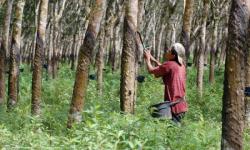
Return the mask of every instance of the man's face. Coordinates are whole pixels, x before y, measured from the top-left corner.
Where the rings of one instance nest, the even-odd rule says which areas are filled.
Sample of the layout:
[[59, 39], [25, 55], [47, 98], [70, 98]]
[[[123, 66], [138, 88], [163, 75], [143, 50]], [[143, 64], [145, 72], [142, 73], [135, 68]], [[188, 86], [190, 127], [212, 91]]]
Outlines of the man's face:
[[173, 60], [175, 57], [176, 56], [172, 54], [171, 49], [169, 49], [165, 52], [164, 57], [168, 60], [166, 61]]

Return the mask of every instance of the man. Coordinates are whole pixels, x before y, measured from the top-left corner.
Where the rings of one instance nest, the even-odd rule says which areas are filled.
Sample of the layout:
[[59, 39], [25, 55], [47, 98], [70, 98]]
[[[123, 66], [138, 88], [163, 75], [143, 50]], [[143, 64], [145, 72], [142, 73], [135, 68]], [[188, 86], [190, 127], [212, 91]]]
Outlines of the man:
[[[164, 100], [167, 101], [174, 102], [178, 103], [172, 106], [171, 105], [172, 119], [175, 122], [180, 122], [188, 108], [187, 103], [185, 100], [186, 77], [186, 70], [184, 62], [185, 54], [185, 49], [182, 44], [178, 43], [174, 43], [169, 50], [164, 53], [164, 57], [168, 60], [162, 64], [153, 57], [150, 53], [150, 51], [145, 51], [144, 56], [149, 73], [155, 75], [155, 77], [162, 77], [165, 87], [164, 96]], [[155, 62], [157, 65], [155, 68], [151, 63], [151, 61]]]

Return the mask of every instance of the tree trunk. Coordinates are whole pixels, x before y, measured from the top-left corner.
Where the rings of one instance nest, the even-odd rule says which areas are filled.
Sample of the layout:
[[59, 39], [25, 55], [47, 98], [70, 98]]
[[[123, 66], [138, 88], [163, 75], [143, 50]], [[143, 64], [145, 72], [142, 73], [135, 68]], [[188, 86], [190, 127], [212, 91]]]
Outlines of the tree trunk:
[[3, 47], [3, 43], [1, 37], [0, 39], [0, 104], [1, 106], [4, 102], [5, 94], [5, 56], [6, 58], [5, 54], [5, 51]]
[[220, 69], [222, 64], [224, 64], [225, 58], [226, 53], [225, 55], [226, 51], [226, 44], [223, 44], [221, 47], [221, 52], [219, 57], [218, 66], [219, 70]]
[[112, 72], [114, 72], [116, 70], [117, 66], [117, 56], [118, 50], [119, 46], [118, 48], [119, 40], [119, 30], [120, 32], [119, 28], [120, 30], [119, 26], [116, 26], [114, 29], [113, 35], [114, 33], [113, 38], [114, 36], [113, 41], [113, 46], [114, 52], [113, 50], [114, 54], [113, 53], [114, 57], [114, 61], [112, 63]]
[[176, 39], [176, 25], [174, 23], [172, 26], [171, 39], [171, 45], [173, 45], [175, 43]]
[[[219, 61], [219, 56], [222, 50], [222, 45], [223, 47], [222, 41], [226, 39], [226, 37], [222, 37], [222, 35], [223, 31], [222, 33], [223, 30], [218, 28], [218, 24], [217, 26], [217, 33], [218, 31], [217, 36], [217, 41], [221, 41], [220, 42], [216, 42], [217, 44], [217, 48], [215, 54], [215, 65], [217, 65]], [[218, 23], [219, 25], [219, 22]]]
[[[248, 35], [247, 39], [248, 47], [246, 54], [246, 65], [245, 63], [246, 70], [246, 74], [245, 72], [246, 76], [245, 74], [246, 80], [245, 87], [250, 87], [250, 18], [249, 20], [248, 31]], [[245, 119], [245, 123], [246, 127], [250, 128], [250, 97], [245, 97], [245, 106], [246, 110]]]
[[121, 111], [125, 112], [126, 113], [134, 113], [135, 104], [136, 98], [135, 100], [136, 91], [135, 86], [136, 88], [136, 79], [135, 81], [136, 75], [137, 66], [136, 61], [136, 48], [137, 50], [136, 43], [135, 33], [137, 30], [137, 21], [138, 1], [136, 0], [128, 0], [126, 4], [126, 9], [124, 23], [124, 40], [122, 53], [121, 64], [121, 73], [120, 94], [120, 105]]
[[76, 121], [76, 122], [80, 122], [82, 119], [81, 115], [81, 111], [83, 106], [84, 98], [86, 94], [88, 77], [89, 67], [90, 63], [91, 63], [95, 46], [96, 42], [96, 38], [98, 34], [102, 17], [104, 12], [104, 8], [106, 1], [104, 0], [96, 0], [94, 6], [92, 10], [88, 27], [85, 36], [83, 45], [81, 47], [79, 54], [78, 62], [75, 81], [74, 86], [73, 94], [69, 113], [67, 126], [70, 128], [72, 127], [72, 123]]
[[19, 74], [20, 56], [20, 52], [21, 34], [22, 20], [23, 12], [25, 1], [23, 0], [18, 0], [15, 6], [15, 11], [13, 25], [12, 37], [10, 53], [10, 60], [9, 77], [8, 96], [8, 102], [7, 106], [9, 110], [10, 109], [14, 106], [15, 106], [18, 100], [19, 86]]
[[245, 76], [245, 59], [245, 54], [244, 50], [246, 47], [246, 37], [249, 14], [246, 7], [247, 0], [233, 0], [232, 3], [230, 14], [228, 32], [229, 34], [226, 53], [225, 78], [224, 83], [223, 103], [222, 114], [222, 131], [221, 150], [243, 150], [243, 136], [245, 107], [244, 106], [244, 98]]
[[190, 43], [190, 35], [192, 20], [193, 14], [193, 10], [194, 0], [185, 0], [185, 6], [183, 18], [183, 24], [182, 29], [181, 38], [180, 40], [184, 47], [185, 47], [186, 55], [186, 61], [187, 63], [190, 55], [190, 49], [189, 51]]
[[[144, 22], [143, 18], [145, 11], [144, 7], [145, 3], [145, 0], [138, 0], [138, 13], [137, 17], [138, 15], [137, 22], [137, 32], [138, 30], [141, 34], [143, 31], [143, 26]], [[139, 55], [138, 60], [139, 64], [142, 64], [143, 62], [143, 47], [140, 41], [138, 41], [139, 39], [137, 41], [138, 45], [137, 43], [138, 47], [138, 57]]]
[[137, 17], [138, 26], [137, 24], [138, 28], [137, 26], [139, 32], [140, 30], [140, 32], [144, 29], [142, 28], [143, 26], [143, 22], [144, 24], [143, 17], [145, 13], [144, 4], [145, 6], [145, 0], [138, 0], [138, 19]]
[[113, 46], [115, 50], [114, 51], [115, 54], [114, 55], [115, 60], [114, 61], [112, 65], [112, 71], [114, 72], [115, 70], [120, 68], [120, 62], [121, 58], [120, 60], [121, 52], [121, 45], [122, 37], [120, 33], [122, 26], [122, 24], [124, 20], [125, 9], [124, 4], [123, 4], [119, 6], [120, 10], [119, 8], [120, 11], [118, 15], [116, 23], [117, 22], [118, 22], [115, 26], [114, 33], [114, 37], [113, 42], [114, 46]]
[[204, 66], [204, 54], [206, 46], [206, 27], [207, 19], [209, 8], [209, 0], [205, 0], [203, 1], [204, 3], [204, 9], [202, 23], [201, 40], [201, 47], [199, 51], [198, 59], [197, 74], [197, 90], [200, 97], [202, 97], [203, 89], [203, 82]]
[[73, 42], [71, 50], [70, 59], [71, 57], [71, 70], [75, 70], [75, 66], [76, 52], [77, 48], [76, 37], [76, 32], [73, 36]]
[[52, 43], [53, 35], [52, 25], [53, 26], [51, 23], [49, 26], [49, 33], [48, 40], [49, 38], [47, 53], [48, 53], [47, 62], [47, 66], [46, 70], [48, 75], [48, 77], [52, 77], [52, 62], [53, 48], [53, 41]]
[[157, 46], [156, 59], [159, 60], [160, 60], [161, 53], [162, 49], [162, 40], [163, 36], [162, 36], [166, 26], [165, 25], [161, 25], [160, 31], [158, 35], [158, 41]]
[[96, 63], [97, 67], [97, 88], [99, 96], [101, 97], [103, 93], [103, 77], [104, 61], [104, 52], [106, 45], [104, 45], [108, 42], [105, 41], [105, 33], [103, 28], [101, 31], [99, 42], [99, 48], [97, 56], [97, 65]]
[[53, 33], [53, 39], [52, 41], [53, 45], [52, 62], [52, 75], [53, 79], [57, 77], [57, 73], [59, 68], [59, 62], [58, 64], [59, 59], [60, 43], [59, 45], [60, 35], [60, 23], [59, 25], [60, 20], [62, 17], [63, 12], [65, 8], [66, 0], [63, 0], [61, 4], [59, 1], [55, 2], [53, 10], [54, 10], [53, 23], [52, 27]]
[[45, 42], [46, 27], [47, 21], [48, 4], [48, 0], [41, 0], [39, 11], [38, 20], [38, 26], [36, 42], [35, 57], [34, 56], [33, 67], [32, 86], [32, 98], [31, 113], [34, 115], [40, 115], [40, 107], [41, 97], [42, 77], [42, 64], [43, 66], [42, 55], [44, 54]]
[[[211, 41], [210, 43], [211, 40], [207, 38], [206, 41], [206, 42], [205, 46], [206, 44], [205, 48], [204, 59], [204, 67], [207, 67], [208, 61], [208, 55], [210, 51], [211, 47], [210, 44], [211, 46]], [[208, 37], [207, 35], [206, 37]]]
[[152, 33], [153, 31], [152, 36], [152, 48], [151, 52], [152, 56], [154, 56], [155, 59], [156, 55], [156, 20], [155, 11], [153, 11], [153, 20]]
[[9, 33], [10, 23], [12, 8], [13, 4], [13, 0], [9, 0], [8, 3], [6, 12], [4, 22], [3, 32], [4, 31], [2, 40], [0, 42], [0, 75], [0, 105], [3, 104], [5, 96], [5, 70], [6, 66], [5, 65], [6, 59], [6, 55], [9, 50]]
[[35, 17], [35, 33], [34, 34], [33, 43], [31, 51], [31, 61], [30, 59], [31, 65], [30, 63], [31, 67], [31, 71], [33, 71], [33, 66], [34, 68], [33, 64], [35, 63], [33, 63], [35, 55], [36, 44], [37, 40], [36, 42], [37, 38], [37, 34], [38, 30], [37, 32], [38, 28], [37, 30], [38, 22], [38, 18], [40, 5], [40, 1], [39, 0], [37, 6], [36, 4]]
[[199, 39], [195, 42], [194, 49], [193, 55], [194, 53], [193, 59], [193, 63], [196, 68], [197, 68], [198, 64], [198, 56], [199, 58], [198, 54], [199, 56], [199, 51], [201, 46], [200, 41], [200, 39]]
[[212, 85], [213, 84], [215, 80], [214, 76], [215, 64], [215, 55], [217, 50], [218, 52], [217, 45], [217, 36], [218, 32], [217, 34], [218, 28], [218, 21], [216, 18], [214, 21], [214, 26], [212, 40], [212, 46], [210, 52], [210, 68], [209, 77], [209, 81]]
[[54, 23], [52, 26], [52, 28], [53, 32], [52, 30], [53, 35], [52, 38], [53, 36], [52, 43], [53, 43], [52, 46], [53, 44], [52, 49], [53, 49], [52, 52], [52, 58], [51, 62], [52, 66], [51, 64], [52, 69], [51, 67], [52, 71], [52, 78], [55, 79], [57, 75], [58, 61], [58, 50], [59, 52], [58, 48], [59, 50], [58, 46], [59, 46], [57, 42], [59, 38], [59, 36], [58, 38], [59, 34], [58, 32], [60, 31], [57, 31], [59, 27], [59, 24], [58, 23]]

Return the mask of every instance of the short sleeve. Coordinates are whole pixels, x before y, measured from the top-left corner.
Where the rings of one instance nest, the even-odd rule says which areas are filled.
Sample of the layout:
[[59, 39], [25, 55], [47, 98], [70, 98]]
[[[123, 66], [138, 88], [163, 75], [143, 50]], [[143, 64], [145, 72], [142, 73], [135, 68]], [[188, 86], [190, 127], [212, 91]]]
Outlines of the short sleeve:
[[168, 65], [162, 64], [164, 65], [161, 65], [155, 68], [154, 70], [150, 71], [150, 73], [155, 75], [157, 77], [161, 77], [165, 75], [170, 71], [167, 70], [169, 70], [167, 66]]

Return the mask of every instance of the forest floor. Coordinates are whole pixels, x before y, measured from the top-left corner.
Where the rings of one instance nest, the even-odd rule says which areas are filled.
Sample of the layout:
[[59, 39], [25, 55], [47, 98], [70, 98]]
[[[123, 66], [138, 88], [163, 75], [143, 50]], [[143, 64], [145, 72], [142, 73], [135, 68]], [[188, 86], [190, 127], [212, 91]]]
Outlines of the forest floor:
[[[31, 92], [31, 73], [28, 67], [24, 66], [24, 72], [21, 73], [20, 82], [20, 100], [16, 108], [11, 112], [6, 112], [6, 104], [0, 107], [0, 149], [99, 149], [146, 149], [159, 150], [163, 149], [180, 150], [219, 150], [221, 138], [221, 117], [223, 86], [223, 79], [224, 75], [223, 70], [216, 70], [216, 81], [214, 85], [208, 84], [208, 69], [206, 69], [204, 79], [204, 97], [201, 99], [197, 99], [196, 88], [196, 72], [194, 68], [188, 68], [187, 93], [187, 97], [189, 105], [189, 110], [184, 119], [181, 126], [177, 126], [168, 120], [160, 120], [151, 118], [147, 108], [151, 105], [163, 101], [163, 85], [161, 79], [156, 79], [142, 71], [146, 78], [145, 83], [138, 83], [138, 95], [135, 115], [124, 115], [120, 114], [119, 99], [120, 73], [117, 72], [113, 74], [107, 68], [104, 78], [104, 95], [100, 98], [97, 97], [96, 84], [96, 80], [89, 80], [89, 84], [83, 112], [84, 122], [77, 124], [71, 129], [66, 129], [67, 116], [69, 109], [72, 94], [75, 72], [71, 71], [66, 64], [59, 71], [58, 78], [54, 79], [49, 79], [44, 72], [42, 95], [42, 113], [40, 117], [32, 117], [30, 114]], [[244, 139], [244, 150], [250, 150], [250, 129], [246, 129]], [[94, 74], [94, 71], [89, 72]]]

